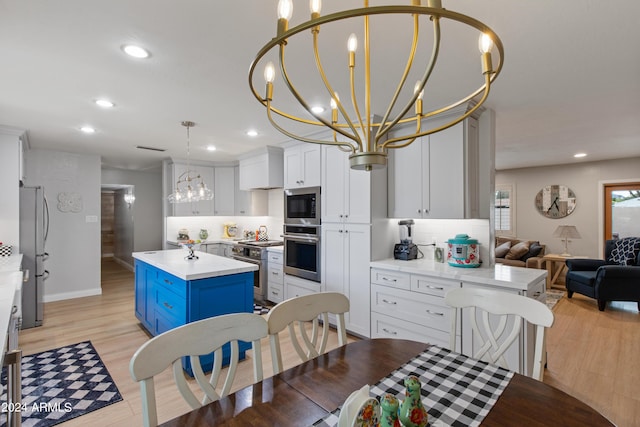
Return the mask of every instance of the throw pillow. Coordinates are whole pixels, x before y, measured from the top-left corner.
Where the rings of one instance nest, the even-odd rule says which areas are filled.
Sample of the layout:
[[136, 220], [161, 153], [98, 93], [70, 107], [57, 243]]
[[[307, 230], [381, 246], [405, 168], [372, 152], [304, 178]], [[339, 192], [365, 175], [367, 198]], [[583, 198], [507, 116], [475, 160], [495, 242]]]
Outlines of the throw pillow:
[[518, 243], [510, 248], [509, 252], [506, 254], [505, 259], [518, 260], [529, 251], [529, 241], [524, 241]]
[[631, 237], [627, 238], [623, 238], [616, 241], [614, 246], [607, 261], [620, 265], [634, 265], [637, 256], [640, 249], [640, 238]]
[[495, 257], [498, 258], [504, 258], [505, 256], [508, 252], [511, 247], [511, 241], [507, 241], [496, 247], [495, 252]]
[[529, 258], [535, 257], [539, 255], [542, 250], [542, 246], [540, 245], [538, 241], [535, 241], [530, 244], [528, 252], [523, 256], [522, 255], [521, 260], [526, 262]]

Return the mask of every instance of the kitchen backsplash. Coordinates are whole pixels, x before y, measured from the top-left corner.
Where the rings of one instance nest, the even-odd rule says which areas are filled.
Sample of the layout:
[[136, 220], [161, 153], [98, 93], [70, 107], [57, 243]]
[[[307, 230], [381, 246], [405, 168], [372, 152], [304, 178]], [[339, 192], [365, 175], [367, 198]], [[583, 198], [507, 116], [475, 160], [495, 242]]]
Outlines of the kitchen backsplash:
[[[415, 219], [415, 224], [412, 229], [413, 241], [424, 254], [425, 258], [433, 260], [434, 246], [421, 246], [419, 245], [434, 243], [439, 247], [445, 248], [449, 239], [453, 238], [458, 234], [467, 234], [470, 238], [478, 240], [480, 244], [480, 258], [483, 262], [483, 266], [489, 266], [490, 254], [490, 227], [489, 220], [484, 219]], [[390, 219], [390, 226], [399, 230], [398, 222], [401, 219]], [[395, 239], [399, 242], [399, 231], [396, 234]]]
[[234, 222], [237, 226], [237, 238], [243, 237], [243, 230], [252, 231], [257, 230], [259, 226], [263, 225], [267, 226], [270, 239], [280, 239], [283, 232], [284, 204], [284, 194], [282, 189], [269, 190], [268, 199], [268, 216], [204, 216], [170, 217], [166, 217], [166, 240], [171, 241], [177, 241], [178, 230], [185, 228], [188, 230], [190, 239], [198, 239], [198, 234], [201, 229], [207, 229], [209, 236], [207, 240], [217, 240], [222, 239], [224, 224], [228, 222]]

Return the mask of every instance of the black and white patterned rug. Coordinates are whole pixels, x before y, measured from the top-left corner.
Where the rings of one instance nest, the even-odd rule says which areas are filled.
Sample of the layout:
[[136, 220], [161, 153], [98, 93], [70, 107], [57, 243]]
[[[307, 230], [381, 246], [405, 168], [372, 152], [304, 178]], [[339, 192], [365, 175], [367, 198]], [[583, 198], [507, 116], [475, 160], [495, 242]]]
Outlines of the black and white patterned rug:
[[270, 309], [270, 307], [263, 305], [257, 304], [259, 303], [254, 303], [254, 310], [253, 308], [254, 314], [263, 315], [268, 313]]
[[[23, 426], [43, 427], [52, 426], [123, 400], [117, 387], [90, 341], [80, 343], [22, 357], [22, 404], [20, 408]], [[2, 394], [0, 402], [6, 403], [6, 368], [2, 373]], [[0, 427], [7, 424], [7, 414], [4, 407], [0, 420]]]

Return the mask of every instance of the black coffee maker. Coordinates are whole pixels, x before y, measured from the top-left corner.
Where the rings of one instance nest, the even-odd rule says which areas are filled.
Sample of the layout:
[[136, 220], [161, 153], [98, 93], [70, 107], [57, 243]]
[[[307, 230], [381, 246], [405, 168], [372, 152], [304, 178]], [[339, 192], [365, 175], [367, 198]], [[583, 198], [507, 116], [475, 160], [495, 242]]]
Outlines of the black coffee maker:
[[409, 219], [407, 220], [400, 220], [398, 223], [400, 227], [400, 243], [394, 245], [394, 258], [402, 260], [412, 260], [417, 258], [418, 250], [417, 245], [412, 243], [411, 229], [415, 220]]

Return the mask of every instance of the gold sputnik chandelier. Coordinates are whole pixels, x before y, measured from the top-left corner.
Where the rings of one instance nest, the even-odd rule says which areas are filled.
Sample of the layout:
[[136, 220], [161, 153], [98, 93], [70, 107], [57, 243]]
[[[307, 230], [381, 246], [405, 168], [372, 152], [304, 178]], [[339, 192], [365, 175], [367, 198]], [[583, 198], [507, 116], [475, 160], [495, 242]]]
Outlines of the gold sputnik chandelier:
[[[369, 6], [369, 1], [364, 0], [364, 7], [321, 15], [321, 0], [310, 0], [310, 19], [289, 29], [289, 23], [293, 13], [292, 0], [280, 0], [278, 6], [277, 34], [258, 53], [250, 66], [249, 84], [256, 99], [266, 107], [268, 119], [275, 128], [288, 137], [306, 142], [333, 145], [349, 153], [351, 168], [368, 170], [386, 166], [388, 150], [406, 147], [420, 137], [444, 130], [464, 120], [480, 107], [488, 97], [490, 87], [502, 68], [504, 53], [501, 40], [489, 27], [474, 18], [442, 8], [441, 0], [412, 0], [409, 5]], [[445, 20], [456, 21], [478, 31], [481, 65], [477, 90], [446, 106], [423, 112], [423, 95], [428, 81], [437, 63], [441, 41], [441, 22]], [[384, 108], [375, 111], [372, 102], [371, 36], [370, 17], [377, 16], [407, 15], [413, 26], [413, 37], [407, 44], [409, 55], [403, 72], [399, 77], [395, 93]], [[356, 92], [356, 55], [358, 40], [354, 33], [348, 38], [346, 59], [352, 107], [349, 111], [334, 89], [321, 60], [319, 41], [321, 29], [326, 24], [355, 18], [364, 18], [363, 34], [364, 116], [361, 111]], [[288, 72], [285, 56], [288, 41], [306, 30], [311, 32], [316, 69], [326, 91], [331, 107], [330, 118], [314, 110], [294, 84]], [[420, 22], [430, 23], [433, 30], [433, 45], [425, 67], [418, 70], [419, 80], [415, 84], [412, 95], [403, 98], [401, 94], [413, 67], [418, 67], [416, 58]], [[287, 112], [273, 104], [278, 92], [274, 86], [276, 79], [276, 68], [267, 57], [278, 55], [279, 78], [308, 115], [304, 117]], [[254, 82], [254, 74], [258, 66], [264, 62], [265, 90], [259, 92]], [[446, 115], [448, 122], [423, 130], [424, 119]], [[307, 125], [305, 136], [286, 129], [294, 123]], [[448, 113], [468, 102], [472, 107], [452, 118]], [[331, 129], [326, 140], [309, 136], [324, 128]], [[493, 67], [491, 50], [495, 46], [498, 56], [497, 68]], [[387, 111], [380, 118], [372, 116]], [[385, 27], [379, 31], [390, 31]], [[385, 53], [376, 51], [377, 56]]]
[[208, 200], [212, 200], [214, 196], [213, 191], [209, 189], [200, 174], [196, 170], [191, 170], [190, 159], [190, 136], [189, 129], [196, 124], [191, 121], [182, 121], [181, 125], [187, 128], [187, 170], [178, 177], [174, 190], [168, 197], [169, 203], [187, 203]]

